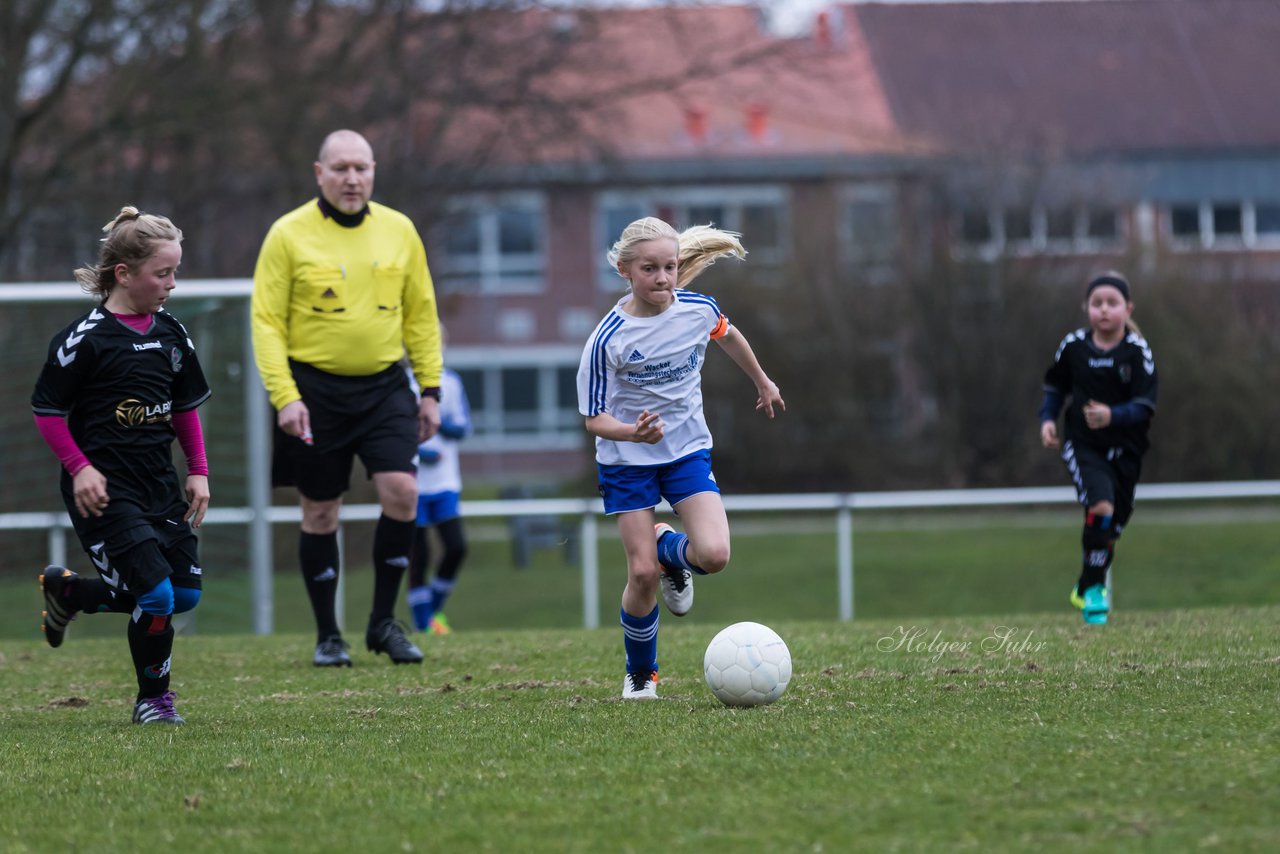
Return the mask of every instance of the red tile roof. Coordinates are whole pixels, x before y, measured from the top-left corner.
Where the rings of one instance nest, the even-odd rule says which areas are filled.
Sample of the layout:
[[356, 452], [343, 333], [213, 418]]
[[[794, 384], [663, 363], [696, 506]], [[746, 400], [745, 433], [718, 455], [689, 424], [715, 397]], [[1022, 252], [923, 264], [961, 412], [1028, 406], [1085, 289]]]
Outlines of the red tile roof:
[[845, 7], [846, 17], [856, 19], [867, 43], [897, 127], [951, 148], [987, 150], [1013, 147], [1058, 149], [1067, 152], [1270, 147], [1280, 144], [1280, 110], [1275, 109], [1274, 84], [1280, 77], [1280, 2], [1273, 0], [1043, 0], [1039, 2], [975, 3], [867, 4]]
[[[592, 15], [580, 39], [565, 37], [567, 66], [536, 84], [585, 103], [606, 97], [609, 107], [585, 112], [588, 134], [571, 136], [539, 133], [536, 126], [546, 118], [525, 110], [471, 115], [453, 131], [453, 145], [466, 147], [482, 128], [509, 127], [511, 131], [493, 159], [511, 164], [524, 163], [589, 162], [615, 156], [636, 160], [682, 158], [766, 157], [897, 152], [915, 149], [911, 141], [897, 132], [857, 26], [847, 26], [827, 47], [810, 39], [781, 39], [762, 30], [756, 11], [740, 6], [614, 10], [606, 15]], [[571, 19], [529, 18], [525, 23], [567, 26]]]

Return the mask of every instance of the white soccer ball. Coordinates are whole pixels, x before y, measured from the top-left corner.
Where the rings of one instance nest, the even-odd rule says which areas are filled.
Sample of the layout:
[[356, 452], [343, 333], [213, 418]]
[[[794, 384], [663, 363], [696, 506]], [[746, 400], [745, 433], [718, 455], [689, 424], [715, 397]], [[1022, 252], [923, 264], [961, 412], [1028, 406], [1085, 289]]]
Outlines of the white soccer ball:
[[756, 706], [774, 702], [785, 690], [793, 673], [790, 651], [779, 635], [767, 626], [753, 622], [739, 622], [725, 628], [711, 640], [704, 657], [704, 673], [707, 684], [715, 696], [728, 706]]

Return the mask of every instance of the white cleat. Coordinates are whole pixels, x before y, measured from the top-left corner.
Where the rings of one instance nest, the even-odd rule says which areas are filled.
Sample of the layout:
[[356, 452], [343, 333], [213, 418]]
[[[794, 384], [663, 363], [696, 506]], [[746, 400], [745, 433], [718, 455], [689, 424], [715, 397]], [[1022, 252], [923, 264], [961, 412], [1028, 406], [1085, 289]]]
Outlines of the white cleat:
[[[689, 570], [662, 566], [660, 585], [663, 600], [671, 614], [678, 617], [686, 615], [692, 608], [694, 595], [693, 584], [693, 573]], [[655, 524], [655, 537], [660, 541], [663, 536], [669, 533], [674, 533], [674, 528], [666, 523]]]
[[655, 688], [659, 677], [655, 671], [641, 671], [633, 673], [628, 673], [624, 679], [622, 695], [622, 700], [654, 700], [659, 699]]

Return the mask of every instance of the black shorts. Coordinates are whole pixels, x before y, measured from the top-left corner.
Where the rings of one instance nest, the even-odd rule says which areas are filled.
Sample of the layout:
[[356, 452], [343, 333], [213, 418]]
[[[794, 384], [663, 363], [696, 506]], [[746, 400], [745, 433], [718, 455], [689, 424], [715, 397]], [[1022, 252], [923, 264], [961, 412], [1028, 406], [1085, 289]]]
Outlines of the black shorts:
[[113, 589], [137, 595], [146, 593], [168, 577], [175, 587], [202, 589], [202, 571], [198, 556], [198, 540], [189, 525], [180, 514], [147, 520], [139, 516], [139, 524], [110, 533], [101, 538], [81, 538], [82, 545], [102, 579]]
[[1135, 491], [1141, 472], [1141, 456], [1123, 448], [1098, 448], [1069, 440], [1064, 443], [1061, 454], [1077, 492], [1079, 502], [1086, 508], [1103, 501], [1114, 504], [1113, 521], [1117, 532], [1128, 522], [1133, 512]]
[[359, 456], [369, 477], [376, 473], [393, 471], [414, 473], [418, 442], [418, 405], [404, 370], [396, 364], [373, 376], [347, 377], [330, 374], [293, 360], [289, 363], [303, 400], [309, 411], [313, 440], [311, 445], [275, 427], [272, 478], [274, 486], [295, 486], [304, 497], [317, 502], [338, 499], [350, 486], [350, 474], [354, 456]]

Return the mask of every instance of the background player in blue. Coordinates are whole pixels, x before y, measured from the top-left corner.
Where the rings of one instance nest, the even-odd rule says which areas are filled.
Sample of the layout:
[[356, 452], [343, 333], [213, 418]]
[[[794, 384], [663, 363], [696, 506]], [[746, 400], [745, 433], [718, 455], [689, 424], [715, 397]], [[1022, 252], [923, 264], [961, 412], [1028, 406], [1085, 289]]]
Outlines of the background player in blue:
[[[466, 556], [467, 544], [460, 509], [461, 480], [458, 444], [472, 432], [469, 403], [460, 376], [454, 371], [445, 367], [441, 375], [440, 426], [436, 434], [419, 446], [417, 526], [410, 554], [408, 600], [415, 629], [445, 635], [450, 629], [442, 610], [456, 583], [456, 577]], [[435, 526], [441, 542], [442, 554], [434, 577], [428, 582], [431, 556], [426, 529]], [[441, 326], [442, 341], [445, 332]]]
[[[76, 533], [98, 571], [99, 579], [83, 578], [68, 569], [50, 565], [41, 577], [45, 602], [44, 631], [50, 646], [61, 645], [68, 623], [78, 612], [119, 611], [131, 613], [127, 635], [138, 684], [133, 722], [184, 724], [174, 707], [175, 694], [169, 690], [174, 613], [194, 609], [200, 598], [202, 575], [193, 528], [200, 525], [209, 504], [208, 471], [196, 408], [211, 395], [193, 345], [181, 324], [163, 309], [182, 257], [182, 233], [168, 219], [126, 207], [105, 227], [98, 265], [74, 273], [83, 288], [103, 301], [54, 336], [31, 400], [38, 427], [62, 463], [61, 492]], [[176, 434], [188, 459], [188, 476], [182, 489], [171, 459], [171, 446]]]
[[[1091, 278], [1086, 288], [1086, 308], [1090, 327], [1075, 330], [1063, 339], [1044, 378], [1044, 395], [1040, 412], [1042, 444], [1048, 448], [1059, 448], [1085, 511], [1082, 572], [1070, 597], [1072, 604], [1081, 609], [1086, 624], [1106, 624], [1111, 606], [1107, 581], [1116, 542], [1132, 514], [1143, 455], [1149, 446], [1148, 428], [1156, 407], [1158, 381], [1152, 351], [1131, 318], [1133, 308], [1128, 280], [1114, 271]], [[1068, 401], [1064, 423], [1065, 441], [1059, 441], [1056, 420], [1064, 401]]]
[[[587, 430], [596, 437], [599, 488], [607, 514], [616, 515], [627, 561], [628, 578], [620, 604], [626, 662], [622, 699], [655, 699], [657, 676], [658, 588], [671, 613], [682, 617], [693, 604], [693, 575], [722, 571], [730, 557], [729, 525], [710, 462], [712, 439], [703, 414], [700, 374], [708, 342], [715, 339], [757, 387], [757, 408], [772, 419], [775, 406], [786, 409], [776, 385], [767, 377], [742, 333], [730, 325], [712, 297], [682, 290], [721, 255], [746, 256], [736, 234], [701, 225], [679, 232], [661, 219], [645, 218], [629, 224], [609, 252], [609, 261], [631, 288], [600, 323], [584, 348], [577, 377], [579, 406]], [[654, 526], [654, 508], [664, 497], [675, 509], [688, 533], [679, 533], [665, 523]]]

